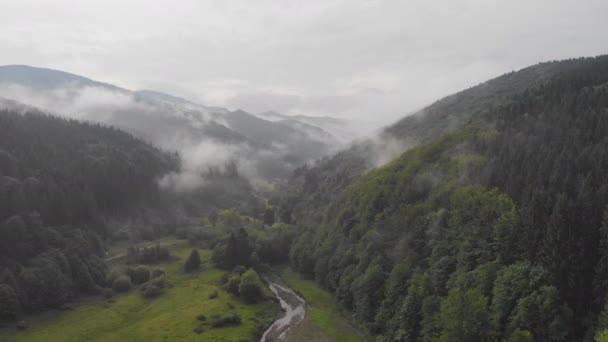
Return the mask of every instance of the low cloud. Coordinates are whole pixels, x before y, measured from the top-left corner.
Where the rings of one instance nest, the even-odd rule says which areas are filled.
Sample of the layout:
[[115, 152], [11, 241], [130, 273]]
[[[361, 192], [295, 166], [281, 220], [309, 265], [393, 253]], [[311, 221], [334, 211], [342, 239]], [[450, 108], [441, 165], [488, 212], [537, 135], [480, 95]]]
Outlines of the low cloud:
[[204, 130], [210, 119], [209, 114], [203, 109], [190, 106], [178, 106], [137, 97], [135, 93], [96, 86], [80, 86], [75, 84], [49, 89], [38, 89], [18, 84], [5, 84], [0, 84], [0, 97], [11, 100], [0, 102], [1, 106], [12, 109], [20, 107], [13, 100], [60, 116], [81, 120], [102, 123], [119, 127], [169, 152], [178, 152], [181, 159], [180, 172], [168, 174], [159, 181], [160, 186], [178, 191], [188, 191], [204, 185], [210, 169], [225, 171], [226, 165], [232, 164], [236, 165], [240, 175], [247, 177], [254, 184], [261, 182], [259, 160], [270, 159], [282, 151], [275, 145], [272, 151], [257, 150], [245, 143], [225, 143], [207, 136]]

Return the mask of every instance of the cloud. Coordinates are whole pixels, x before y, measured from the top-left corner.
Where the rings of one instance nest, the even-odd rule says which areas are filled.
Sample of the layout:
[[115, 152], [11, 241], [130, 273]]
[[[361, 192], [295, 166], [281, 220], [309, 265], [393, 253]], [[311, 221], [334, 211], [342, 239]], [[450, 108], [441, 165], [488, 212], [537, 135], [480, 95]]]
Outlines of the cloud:
[[248, 111], [273, 105], [289, 111], [306, 111], [357, 119], [370, 119], [386, 124], [436, 99], [514, 69], [547, 60], [607, 53], [608, 2], [601, 0], [578, 2], [567, 0], [509, 1], [491, 0], [435, 1], [358, 0], [256, 1], [255, 5], [246, 0], [208, 1], [188, 0], [178, 1], [86, 1], [64, 0], [45, 2], [30, 0], [4, 0], [0, 14], [0, 44], [3, 48], [0, 64], [29, 64], [66, 70], [133, 89], [154, 87], [170, 92], [181, 90], [186, 97], [197, 96], [194, 100], [206, 100], [208, 105], [242, 106]]

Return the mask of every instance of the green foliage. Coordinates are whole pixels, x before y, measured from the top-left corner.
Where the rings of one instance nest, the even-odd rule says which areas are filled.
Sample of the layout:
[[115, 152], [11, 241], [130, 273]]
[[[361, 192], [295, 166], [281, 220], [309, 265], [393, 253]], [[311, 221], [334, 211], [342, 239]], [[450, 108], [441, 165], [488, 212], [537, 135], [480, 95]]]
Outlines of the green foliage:
[[274, 224], [275, 220], [275, 212], [274, 208], [266, 208], [265, 212], [264, 213], [263, 220], [264, 224], [268, 226], [272, 226]]
[[[151, 300], [144, 297], [142, 291], [133, 291], [115, 296], [110, 306], [104, 306], [102, 302], [83, 302], [71, 310], [57, 311], [52, 315], [43, 315], [35, 320], [28, 320], [28, 328], [20, 332], [9, 328], [7, 340], [18, 342], [27, 341], [75, 341], [90, 340], [113, 341], [155, 341], [160, 338], [171, 341], [188, 340], [217, 341], [251, 341], [259, 339], [258, 326], [268, 327], [276, 318], [277, 303], [269, 298], [262, 302], [249, 304], [225, 293], [218, 285], [224, 271], [211, 267], [202, 272], [191, 274], [183, 272], [183, 264], [191, 252], [191, 248], [185, 240], [179, 240], [170, 244], [171, 253], [178, 261], [165, 262], [160, 265], [165, 271], [166, 282], [170, 281], [171, 285], [166, 284], [163, 294]], [[241, 317], [241, 325], [211, 330], [210, 323], [213, 315], [232, 316], [234, 313]], [[111, 266], [117, 271], [124, 269], [123, 259], [114, 259]], [[200, 249], [201, 260], [206, 264], [209, 260], [212, 251]], [[208, 299], [207, 294], [217, 291], [220, 295], [215, 299]], [[199, 314], [208, 318], [204, 323], [195, 319]], [[202, 327], [200, 336], [191, 331], [197, 327]], [[6, 339], [3, 334], [0, 340]]]
[[362, 276], [357, 278], [352, 285], [352, 291], [354, 299], [355, 309], [356, 307], [355, 314], [363, 321], [372, 321], [376, 313], [375, 311], [380, 304], [383, 296], [384, 283], [385, 279], [385, 275], [382, 268], [382, 264], [380, 260], [375, 260], [368, 266]]
[[112, 288], [104, 288], [102, 291], [102, 295], [104, 299], [110, 299], [114, 296], [114, 292]]
[[442, 302], [438, 321], [441, 331], [438, 341], [444, 342], [473, 341], [491, 341], [492, 332], [490, 329], [490, 323], [489, 314], [487, 308], [487, 298], [483, 296], [479, 290], [475, 289], [464, 290], [458, 289], [450, 290], [447, 298]]
[[566, 304], [560, 304], [558, 290], [551, 286], [543, 286], [529, 295], [518, 300], [513, 320], [514, 325], [530, 331], [534, 331], [534, 337], [539, 340], [546, 341], [567, 341], [572, 313]]
[[210, 322], [211, 327], [216, 328], [226, 327], [231, 326], [236, 326], [241, 325], [242, 321], [240, 316], [237, 314], [232, 314], [234, 315], [212, 317], [211, 321]]
[[185, 265], [184, 263], [184, 268], [186, 272], [191, 272], [196, 271], [200, 268], [201, 262], [200, 256], [198, 250], [193, 248], [190, 254], [190, 255], [186, 261]]
[[151, 278], [157, 278], [161, 277], [165, 275], [165, 270], [161, 268], [155, 268], [151, 273]]
[[522, 330], [518, 328], [513, 331], [513, 333], [504, 341], [507, 342], [534, 342], [534, 339], [529, 331], [526, 330]]
[[406, 341], [416, 341], [420, 340], [421, 330], [421, 322], [423, 318], [422, 313], [422, 308], [425, 298], [430, 295], [430, 278], [428, 274], [417, 274], [412, 277], [406, 296], [398, 313], [398, 321], [399, 319], [398, 329], [396, 335], [396, 339]]
[[264, 285], [255, 270], [249, 269], [241, 276], [241, 280], [239, 286], [239, 293], [240, 297], [249, 302], [258, 302], [264, 298]]
[[235, 274], [231, 274], [227, 281], [223, 285], [224, 290], [237, 296], [239, 295], [239, 290], [241, 282], [241, 276], [237, 273], [233, 273]]
[[526, 297], [539, 288], [546, 281], [545, 272], [540, 266], [532, 266], [526, 262], [514, 264], [506, 267], [499, 271], [498, 275], [493, 288], [491, 309], [493, 321], [500, 327], [505, 326], [508, 319], [513, 316], [519, 299]]
[[[606, 207], [608, 192], [605, 171], [608, 167], [608, 120], [604, 109], [608, 107], [608, 56], [546, 63], [506, 75], [437, 102], [424, 110], [424, 114], [410, 116], [383, 132], [389, 141], [396, 140], [411, 148], [384, 166], [372, 168], [382, 144], [362, 143], [315, 164], [296, 170], [280, 207], [291, 214], [297, 225], [289, 257], [292, 267], [334, 293], [343, 308], [355, 314], [355, 319], [371, 333], [387, 340], [457, 340], [461, 338], [504, 340], [584, 340], [595, 333], [595, 320], [605, 303], [608, 280]], [[459, 310], [476, 312], [483, 316], [487, 329], [474, 325], [462, 327], [456, 314]], [[429, 291], [421, 299], [413, 290], [414, 274], [429, 274]], [[403, 265], [401, 287], [385, 275], [397, 265]], [[383, 288], [379, 293], [371, 283]], [[459, 307], [455, 299], [464, 301]]]
[[13, 288], [7, 285], [0, 284], [0, 322], [5, 321], [9, 321], [15, 319], [19, 309], [19, 304], [17, 296]]
[[149, 298], [154, 298], [162, 294], [162, 288], [161, 288], [155, 284], [150, 284], [144, 288], [142, 288], [142, 293], [144, 297]]
[[120, 276], [114, 280], [112, 284], [112, 288], [115, 292], [120, 293], [127, 292], [131, 289], [132, 285], [132, 283], [130, 277], [126, 276]]
[[165, 286], [165, 276], [154, 278], [142, 285], [141, 290], [144, 297], [149, 298], [154, 298], [159, 296], [163, 293]]
[[160, 245], [158, 242], [155, 246], [148, 246], [140, 248], [139, 247], [131, 246], [127, 249], [127, 263], [132, 264], [146, 264], [169, 260], [170, 254], [168, 248]]
[[147, 267], [143, 266], [139, 266], [134, 269], [129, 269], [128, 273], [131, 279], [132, 283], [137, 285], [142, 284], [146, 282], [150, 279], [150, 271]]

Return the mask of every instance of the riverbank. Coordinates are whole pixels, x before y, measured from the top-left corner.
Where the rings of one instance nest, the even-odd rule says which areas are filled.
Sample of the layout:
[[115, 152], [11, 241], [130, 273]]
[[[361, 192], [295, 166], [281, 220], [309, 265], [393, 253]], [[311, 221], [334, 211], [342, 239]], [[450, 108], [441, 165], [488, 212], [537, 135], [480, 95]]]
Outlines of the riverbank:
[[[110, 303], [100, 298], [77, 306], [71, 311], [56, 312], [43, 316], [38, 320], [30, 322], [28, 329], [11, 334], [0, 340], [7, 341], [49, 342], [94, 341], [227, 341], [254, 340], [261, 335], [260, 327], [266, 327], [272, 323], [275, 318], [277, 304], [270, 299], [257, 304], [249, 304], [226, 292], [218, 285], [225, 272], [214, 267], [210, 260], [210, 250], [200, 250], [202, 262], [201, 271], [197, 273], [185, 273], [183, 269], [184, 262], [192, 249], [185, 240], [175, 240], [167, 244], [175, 260], [170, 262], [155, 264], [153, 268], [159, 267], [165, 269], [168, 285], [166, 291], [160, 297], [153, 299], [145, 299], [137, 288], [128, 293], [115, 296]], [[241, 325], [218, 328], [207, 327], [199, 333], [193, 331], [202, 323], [197, 318], [202, 316], [212, 319], [216, 315], [222, 316], [237, 315], [241, 318]], [[125, 266], [121, 259], [124, 253], [121, 248], [115, 250], [110, 263], [112, 269], [119, 270]]]
[[306, 302], [306, 314], [302, 322], [290, 329], [286, 335], [284, 340], [290, 342], [321, 341], [320, 342], [338, 341], [350, 342], [371, 341], [371, 339], [360, 331], [343, 316], [335, 299], [329, 292], [324, 290], [312, 281], [305, 279], [295, 272], [288, 268], [284, 268], [280, 273], [282, 279], [286, 285], [303, 298]]
[[303, 298], [299, 296], [291, 289], [286, 286], [280, 278], [274, 274], [270, 274], [264, 277], [268, 287], [279, 301], [281, 308], [281, 313], [278, 318], [264, 333], [259, 342], [284, 341], [287, 335], [292, 329], [300, 324], [306, 315], [306, 304]]

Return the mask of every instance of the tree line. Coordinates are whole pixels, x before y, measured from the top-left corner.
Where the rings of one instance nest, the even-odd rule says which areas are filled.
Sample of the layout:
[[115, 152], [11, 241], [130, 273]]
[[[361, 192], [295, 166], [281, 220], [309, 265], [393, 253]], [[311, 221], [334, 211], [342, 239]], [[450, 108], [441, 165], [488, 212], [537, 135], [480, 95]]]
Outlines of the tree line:
[[[456, 127], [424, 140], [388, 165], [364, 174], [348, 151], [295, 175], [290, 196], [284, 202], [285, 210], [291, 211], [296, 221], [296, 236], [290, 252], [290, 260], [294, 267], [334, 293], [340, 303], [373, 335], [385, 341], [555, 341], [592, 340], [608, 327], [604, 311], [608, 289], [608, 234], [608, 182], [605, 171], [608, 165], [608, 58], [604, 57], [558, 62], [551, 64], [552, 74], [543, 75], [542, 81], [522, 85], [517, 93], [473, 106], [467, 92], [451, 98], [450, 106], [457, 107], [465, 102], [473, 108]], [[517, 76], [510, 75], [482, 89], [486, 93], [501, 90], [495, 84], [520, 80]], [[541, 65], [538, 70], [524, 70], [525, 76], [548, 67]], [[448, 122], [451, 107], [443, 107]]]

